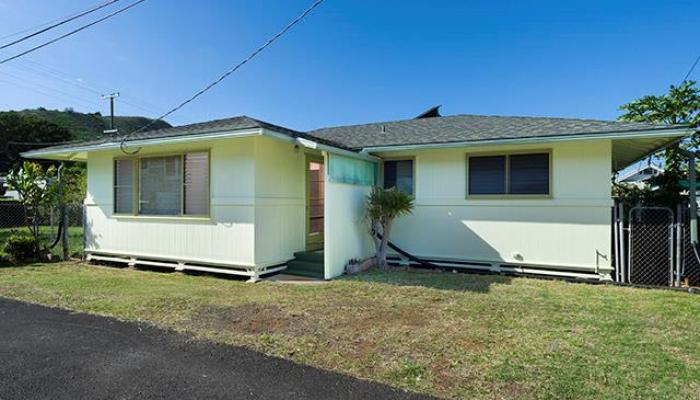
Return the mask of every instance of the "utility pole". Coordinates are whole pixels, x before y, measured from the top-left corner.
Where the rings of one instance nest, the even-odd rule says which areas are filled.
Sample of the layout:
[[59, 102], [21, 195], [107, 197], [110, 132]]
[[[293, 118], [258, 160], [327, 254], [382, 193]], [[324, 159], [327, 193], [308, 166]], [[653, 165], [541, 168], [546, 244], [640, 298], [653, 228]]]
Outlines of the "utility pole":
[[114, 109], [114, 99], [119, 96], [119, 92], [115, 92], [107, 95], [101, 95], [102, 99], [109, 99], [110, 103], [110, 129], [108, 130], [103, 131], [103, 133], [108, 134], [115, 134], [117, 133], [117, 129], [115, 129], [114, 120], [115, 116]]

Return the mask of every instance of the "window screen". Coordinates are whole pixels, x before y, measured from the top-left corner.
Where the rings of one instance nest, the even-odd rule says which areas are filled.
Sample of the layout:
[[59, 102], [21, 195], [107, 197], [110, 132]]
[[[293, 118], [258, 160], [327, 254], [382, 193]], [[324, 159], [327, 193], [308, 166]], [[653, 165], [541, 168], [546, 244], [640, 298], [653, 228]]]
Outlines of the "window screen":
[[486, 156], [482, 157], [469, 157], [469, 194], [481, 194], [485, 195], [492, 194], [505, 194], [506, 160], [506, 156]]
[[384, 162], [384, 188], [390, 188], [395, 187], [399, 190], [406, 193], [413, 194], [414, 190], [413, 164], [413, 160], [389, 160]]
[[509, 157], [510, 161], [510, 177], [509, 182], [510, 188], [509, 193], [514, 194], [549, 194], [549, 154], [524, 154], [522, 155], [512, 155]]
[[199, 153], [188, 153], [184, 155], [185, 168], [184, 183], [184, 214], [189, 215], [207, 215], [209, 212], [209, 155], [204, 151]]
[[117, 213], [132, 214], [134, 211], [134, 189], [133, 185], [134, 169], [134, 161], [130, 159], [124, 160], [114, 160], [114, 212]]
[[181, 210], [182, 202], [182, 156], [178, 156], [146, 158], [140, 159], [139, 204], [139, 214], [152, 215], [179, 215]]

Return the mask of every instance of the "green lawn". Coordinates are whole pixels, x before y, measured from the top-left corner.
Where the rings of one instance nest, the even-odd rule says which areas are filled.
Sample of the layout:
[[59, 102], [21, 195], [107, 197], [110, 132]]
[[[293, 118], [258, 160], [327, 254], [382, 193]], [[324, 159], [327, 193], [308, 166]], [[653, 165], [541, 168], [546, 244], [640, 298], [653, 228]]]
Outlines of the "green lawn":
[[557, 281], [445, 273], [375, 272], [318, 285], [291, 285], [269, 282], [254, 284], [221, 278], [118, 269], [63, 263], [0, 269], [0, 295], [78, 311], [112, 316], [125, 320], [138, 320], [220, 342], [246, 346], [270, 354], [318, 367], [442, 397], [488, 399], [647, 399], [651, 398], [684, 399], [700, 396], [700, 296], [677, 292], [576, 284]]
[[[83, 227], [69, 227], [68, 230], [69, 254], [72, 256], [76, 256], [82, 254], [83, 250]], [[11, 236], [15, 234], [27, 236], [31, 236], [30, 230], [26, 227], [17, 227], [15, 228], [6, 228], [0, 229], [0, 256], [2, 256], [2, 249], [7, 239]], [[40, 226], [40, 239], [42, 244], [47, 246], [53, 243], [57, 234], [57, 227]], [[50, 251], [56, 255], [62, 255], [62, 250], [61, 243], [59, 243]]]

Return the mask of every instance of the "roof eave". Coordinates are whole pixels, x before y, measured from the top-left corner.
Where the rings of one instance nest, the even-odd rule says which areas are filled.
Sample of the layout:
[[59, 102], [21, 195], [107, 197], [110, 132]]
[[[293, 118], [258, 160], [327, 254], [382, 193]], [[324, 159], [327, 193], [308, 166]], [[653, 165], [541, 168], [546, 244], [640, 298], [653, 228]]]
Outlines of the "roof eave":
[[317, 142], [310, 138], [297, 137], [297, 138], [268, 129], [263, 129], [262, 132], [263, 135], [278, 139], [285, 141], [293, 142], [296, 144], [312, 148], [316, 150], [329, 152], [348, 157], [367, 161], [376, 162], [380, 161], [379, 158], [368, 154], [349, 150]]
[[[193, 135], [185, 135], [162, 138], [155, 138], [128, 140], [125, 145], [130, 149], [160, 145], [179, 144], [209, 140], [246, 137], [263, 135], [281, 140], [294, 142], [298, 139], [286, 133], [264, 128], [252, 128], [248, 129], [204, 133]], [[39, 149], [21, 153], [22, 157], [54, 160], [85, 161], [87, 152], [117, 150], [121, 148], [119, 141], [98, 144], [68, 147]], [[373, 156], [316, 142], [306, 139], [309, 144], [321, 151], [326, 151], [354, 158], [377, 162], [378, 158]]]
[[632, 133], [628, 132], [608, 132], [604, 134], [558, 135], [560, 136], [541, 136], [525, 138], [493, 139], [437, 143], [378, 146], [363, 147], [361, 151], [365, 153], [392, 152], [398, 151], [432, 149], [500, 145], [533, 144], [566, 141], [591, 140], [620, 139], [649, 138], [647, 137], [680, 137], [688, 135], [692, 133], [692, 129], [685, 128], [636, 131]]
[[[225, 138], [257, 136], [262, 134], [262, 128], [252, 128], [239, 130], [214, 132], [203, 133], [194, 135], [187, 135], [159, 138], [136, 139], [126, 141], [126, 146], [129, 148], [150, 146], [168, 144], [177, 144], [207, 140], [221, 139]], [[19, 154], [25, 158], [54, 159], [65, 154], [71, 153], [75, 154], [96, 151], [116, 150], [121, 148], [121, 142], [110, 142], [98, 144], [58, 148], [48, 148], [29, 151]]]

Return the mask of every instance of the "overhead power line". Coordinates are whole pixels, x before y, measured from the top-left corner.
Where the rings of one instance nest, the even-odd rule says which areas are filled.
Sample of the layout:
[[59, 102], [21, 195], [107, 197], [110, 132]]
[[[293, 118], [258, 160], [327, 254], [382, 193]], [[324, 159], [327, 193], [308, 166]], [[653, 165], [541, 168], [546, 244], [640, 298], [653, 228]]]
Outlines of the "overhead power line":
[[116, 15], [126, 11], [131, 8], [145, 1], [146, 0], [138, 0], [131, 4], [90, 23], [82, 26], [76, 29], [58, 37], [42, 44], [29, 49], [14, 56], [1, 60], [0, 59], [0, 64], [3, 64], [40, 49], [56, 42], [72, 35], [108, 19]]
[[136, 154], [139, 150], [130, 153], [125, 150], [125, 143], [129, 136], [135, 133], [140, 132], [152, 126], [180, 109], [196, 99], [220, 83], [247, 63], [263, 51], [305, 18], [309, 14], [325, 0], [316, 0], [313, 4], [306, 9], [296, 18], [289, 23], [281, 30], [273, 36], [244, 59], [226, 72], [217, 79], [206, 86], [187, 99], [183, 101], [162, 115], [143, 126], [131, 132], [123, 137], [120, 144], [121, 150], [128, 154]]
[[[29, 72], [38, 76], [57, 80], [64, 84], [71, 85], [75, 87], [98, 96], [101, 96], [103, 93], [113, 91], [113, 89], [102, 85], [92, 86], [81, 80], [77, 80], [70, 74], [60, 71], [54, 67], [50, 67], [46, 65], [25, 58], [21, 61], [23, 69], [18, 68], [19, 63], [12, 66], [23, 72]], [[160, 111], [153, 111], [161, 108], [153, 105], [141, 105], [143, 100], [127, 95], [128, 99], [138, 100], [138, 103], [123, 99], [124, 95], [122, 92], [122, 98], [120, 102], [132, 108], [151, 114], [157, 115]], [[27, 64], [30, 62], [35, 65]]]
[[700, 55], [699, 55], [694, 62], [686, 75], [683, 80], [683, 82], [687, 81], [688, 79], [691, 75], [695, 68], [698, 64], [700, 61]]
[[[16, 75], [5, 72], [0, 80], [2, 82], [8, 83], [23, 88], [28, 89], [31, 91], [42, 94], [53, 99], [70, 103], [80, 102], [87, 106], [101, 108], [102, 104], [83, 98], [74, 95], [61, 90], [43, 85], [37, 82], [32, 83], [31, 85], [27, 83], [25, 79]], [[16, 80], [7, 80], [7, 78], [13, 78]]]
[[82, 10], [56, 19], [45, 22], [44, 23], [29, 27], [15, 32], [0, 36], [0, 40], [4, 40], [22, 34], [35, 30], [60, 21], [64, 19], [70, 18], [79, 14], [87, 10]]
[[108, 6], [121, 0], [111, 0], [84, 11], [77, 14], [61, 20], [46, 27], [40, 30], [24, 36], [11, 42], [4, 45], [0, 46], [0, 50], [4, 49], [27, 40], [31, 38], [41, 34], [65, 24], [79, 18], [92, 13]]

